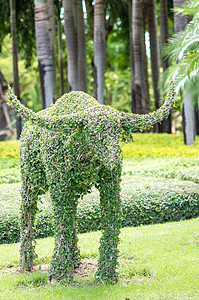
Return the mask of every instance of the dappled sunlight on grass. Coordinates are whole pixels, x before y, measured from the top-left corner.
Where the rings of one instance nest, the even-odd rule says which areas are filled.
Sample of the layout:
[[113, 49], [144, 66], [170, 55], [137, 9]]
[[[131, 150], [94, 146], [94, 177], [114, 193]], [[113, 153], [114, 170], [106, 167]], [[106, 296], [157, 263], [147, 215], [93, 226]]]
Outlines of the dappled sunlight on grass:
[[[5, 245], [0, 245], [0, 252], [5, 254], [0, 260], [1, 269], [0, 274], [0, 296], [3, 299], [89, 299], [116, 299], [120, 300], [125, 298], [136, 299], [198, 299], [199, 295], [199, 268], [198, 264], [199, 238], [199, 218], [192, 220], [131, 228], [124, 228], [121, 230], [119, 247], [120, 251], [119, 261], [120, 265], [118, 269], [120, 275], [118, 284], [111, 286], [95, 285], [93, 273], [83, 276], [76, 274], [74, 284], [67, 286], [56, 284], [49, 286], [48, 284], [46, 271], [38, 271], [31, 274], [24, 275], [18, 274], [11, 269], [11, 273], [2, 273], [6, 266], [13, 265], [11, 262], [18, 261], [18, 256], [19, 244]], [[96, 260], [98, 257], [98, 251], [99, 241], [101, 234], [100, 232], [92, 232], [79, 235], [79, 245], [83, 261], [92, 257]], [[48, 263], [54, 247], [54, 238], [37, 239], [36, 251], [38, 255], [38, 264], [42, 266], [45, 262]]]

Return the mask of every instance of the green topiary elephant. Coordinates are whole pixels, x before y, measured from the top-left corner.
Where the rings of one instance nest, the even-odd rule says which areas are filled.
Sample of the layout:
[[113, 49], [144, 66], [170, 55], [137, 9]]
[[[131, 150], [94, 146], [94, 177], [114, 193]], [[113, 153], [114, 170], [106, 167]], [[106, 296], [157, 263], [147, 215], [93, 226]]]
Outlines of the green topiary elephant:
[[118, 277], [117, 270], [118, 245], [120, 228], [120, 186], [122, 163], [122, 156], [119, 142], [121, 138], [127, 141], [132, 140], [132, 132], [134, 131], [150, 129], [152, 125], [163, 120], [171, 111], [174, 99], [174, 89], [171, 85], [166, 102], [157, 111], [144, 115], [129, 114], [118, 111], [108, 106], [101, 105], [93, 98], [86, 93], [74, 91], [64, 95], [50, 108], [35, 113], [21, 104], [11, 90], [8, 91], [9, 103], [26, 121], [21, 137], [20, 155], [22, 179], [21, 231], [21, 270], [32, 271], [33, 261], [35, 255], [33, 243], [34, 237], [34, 225], [38, 196], [49, 189], [53, 205], [56, 225], [55, 240], [55, 247], [50, 267], [50, 278], [69, 281], [73, 276], [73, 271], [79, 264], [79, 252], [77, 244], [76, 223], [76, 214], [78, 199], [90, 191], [92, 185], [96, 186], [100, 194], [102, 236], [100, 240], [98, 270], [95, 277], [99, 280], [106, 282], [116, 282]]

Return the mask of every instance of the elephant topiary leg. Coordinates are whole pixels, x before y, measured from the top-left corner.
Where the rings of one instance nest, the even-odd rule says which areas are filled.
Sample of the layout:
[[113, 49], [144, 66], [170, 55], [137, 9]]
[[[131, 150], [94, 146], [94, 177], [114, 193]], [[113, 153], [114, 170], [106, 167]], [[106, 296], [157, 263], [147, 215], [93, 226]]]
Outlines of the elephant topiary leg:
[[46, 181], [44, 170], [40, 160], [40, 153], [36, 151], [30, 151], [27, 143], [21, 149], [21, 161], [22, 183], [22, 187], [21, 220], [21, 246], [20, 250], [21, 270], [24, 271], [31, 271], [33, 267], [33, 261], [35, 257], [34, 244], [33, 242], [35, 238], [34, 231], [34, 223], [37, 210], [37, 205], [38, 195], [42, 192], [46, 191], [48, 187]]
[[55, 187], [51, 186], [51, 196], [54, 206], [55, 218], [56, 222], [55, 231], [55, 247], [51, 262], [49, 277], [59, 280], [71, 281], [73, 277], [72, 273], [73, 273], [74, 268], [78, 267], [79, 263], [79, 251], [77, 245], [76, 222], [76, 218], [77, 202], [78, 198], [76, 198], [72, 192], [72, 187], [67, 187], [63, 188], [63, 185], [57, 184]]
[[120, 173], [121, 168], [119, 165], [118, 168], [112, 171], [108, 170], [103, 170], [103, 173], [99, 175], [101, 176], [98, 188], [100, 193], [101, 216], [102, 232], [102, 236], [100, 240], [100, 244], [99, 251], [100, 256], [98, 266], [98, 270], [96, 274], [96, 278], [100, 281], [107, 282], [116, 282], [118, 277], [116, 270], [117, 265], [118, 249], [119, 236], [121, 223], [121, 211], [120, 188]]
[[34, 245], [33, 246], [34, 236], [34, 232], [33, 227], [36, 213], [37, 209], [37, 202], [39, 190], [39, 188], [32, 186], [34, 185], [29, 185], [25, 180], [22, 183], [22, 193], [21, 216], [21, 244], [20, 253], [21, 267], [21, 271], [31, 271], [33, 267], [33, 260], [35, 256]]

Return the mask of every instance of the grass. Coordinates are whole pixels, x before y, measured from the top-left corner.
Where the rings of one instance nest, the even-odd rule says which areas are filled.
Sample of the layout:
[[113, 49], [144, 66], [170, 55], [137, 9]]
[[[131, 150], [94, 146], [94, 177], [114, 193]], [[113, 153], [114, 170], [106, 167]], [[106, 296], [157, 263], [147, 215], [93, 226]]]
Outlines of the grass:
[[[74, 284], [70, 286], [65, 286], [58, 284], [49, 286], [47, 282], [47, 273], [39, 271], [25, 275], [13, 273], [3, 274], [1, 269], [0, 282], [0, 299], [90, 299], [150, 299], [199, 299], [199, 267], [198, 263], [199, 243], [199, 218], [192, 220], [132, 228], [122, 228], [120, 237], [121, 241], [119, 246], [120, 252], [120, 264], [119, 269], [120, 279], [118, 284], [111, 286], [98, 285], [93, 284], [94, 275], [92, 271], [89, 276], [76, 276]], [[81, 251], [82, 259], [98, 259], [98, 249], [101, 232], [93, 232], [79, 235], [79, 246]], [[0, 245], [0, 267], [4, 268], [9, 265], [17, 266], [19, 256], [18, 252], [19, 244]], [[39, 263], [48, 262], [52, 253], [54, 240], [53, 238], [46, 238], [37, 241], [36, 252], [37, 250]]]
[[137, 133], [134, 136], [134, 142], [129, 143], [125, 144], [126, 143], [121, 143], [124, 158], [131, 157], [167, 157], [165, 156], [174, 157], [189, 157], [198, 156], [199, 150], [199, 136], [196, 136], [196, 139], [194, 145], [190, 146], [185, 145], [183, 139], [182, 135], [160, 134], [149, 133], [145, 134]]

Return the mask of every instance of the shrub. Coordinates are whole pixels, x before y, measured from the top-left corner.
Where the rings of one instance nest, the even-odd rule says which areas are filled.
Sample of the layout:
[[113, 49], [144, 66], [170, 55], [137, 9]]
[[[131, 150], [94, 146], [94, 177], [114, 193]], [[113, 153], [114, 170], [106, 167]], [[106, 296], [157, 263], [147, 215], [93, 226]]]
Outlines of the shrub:
[[20, 142], [18, 141], [1, 141], [0, 144], [0, 158], [17, 158], [18, 160], [19, 156], [19, 152]]
[[[199, 216], [199, 200], [198, 187], [195, 183], [182, 182], [175, 180], [155, 179], [139, 177], [126, 176], [122, 183], [122, 227], [129, 226], [138, 226], [147, 224], [151, 224], [182, 220], [192, 218]], [[0, 243], [11, 243], [19, 241], [20, 231], [19, 208], [19, 202], [15, 201], [20, 198], [19, 191], [19, 184], [13, 184], [4, 194], [4, 198], [0, 199], [3, 209], [0, 214]], [[92, 193], [87, 195], [79, 201], [77, 217], [77, 222], [78, 230], [80, 233], [101, 229], [99, 197], [97, 190], [93, 190]], [[54, 229], [54, 224], [53, 209], [51, 205], [49, 195], [44, 195], [39, 202], [35, 227], [36, 237], [41, 238], [53, 235]], [[12, 193], [10, 200], [7, 195]], [[5, 189], [7, 185], [2, 185]]]

